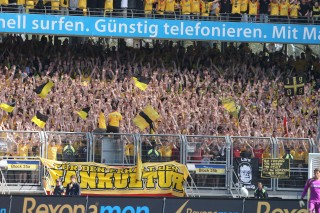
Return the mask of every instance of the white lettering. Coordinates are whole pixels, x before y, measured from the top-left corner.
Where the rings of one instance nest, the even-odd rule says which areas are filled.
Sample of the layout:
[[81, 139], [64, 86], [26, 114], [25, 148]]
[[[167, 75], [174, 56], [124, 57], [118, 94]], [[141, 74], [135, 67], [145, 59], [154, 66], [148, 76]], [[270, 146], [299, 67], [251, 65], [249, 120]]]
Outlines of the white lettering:
[[99, 32], [106, 32], [106, 30], [105, 25], [100, 25], [101, 22], [105, 23], [105, 20], [101, 19], [99, 19], [99, 20], [95, 22], [95, 30]]
[[311, 28], [311, 29], [310, 31], [308, 27], [304, 27], [303, 39], [306, 40], [306, 39], [309, 40], [316, 40], [316, 29], [315, 27]]
[[9, 19], [7, 22], [7, 24], [8, 28], [13, 29], [15, 28], [16, 24], [16, 20], [12, 19]]
[[32, 23], [32, 29], [37, 30], [35, 29], [39, 29], [39, 26], [38, 22], [40, 21], [36, 20], [33, 20]]

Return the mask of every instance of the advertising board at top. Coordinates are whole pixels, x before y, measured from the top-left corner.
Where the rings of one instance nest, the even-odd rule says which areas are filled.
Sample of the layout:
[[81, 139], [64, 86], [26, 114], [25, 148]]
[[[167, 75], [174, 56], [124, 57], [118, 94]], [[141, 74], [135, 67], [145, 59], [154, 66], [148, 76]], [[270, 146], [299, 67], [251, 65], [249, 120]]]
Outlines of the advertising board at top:
[[157, 19], [131, 18], [123, 18], [72, 16], [49, 15], [31, 14], [12, 14], [0, 13], [0, 32], [5, 33], [49, 34], [54, 35], [79, 36], [113, 37], [132, 38], [144, 38], [167, 39], [212, 41], [216, 40], [225, 41], [252, 42], [294, 43], [307, 44], [319, 44], [320, 40], [320, 25], [278, 24], [269, 23], [265, 24], [261, 23], [229, 22], [198, 21]]

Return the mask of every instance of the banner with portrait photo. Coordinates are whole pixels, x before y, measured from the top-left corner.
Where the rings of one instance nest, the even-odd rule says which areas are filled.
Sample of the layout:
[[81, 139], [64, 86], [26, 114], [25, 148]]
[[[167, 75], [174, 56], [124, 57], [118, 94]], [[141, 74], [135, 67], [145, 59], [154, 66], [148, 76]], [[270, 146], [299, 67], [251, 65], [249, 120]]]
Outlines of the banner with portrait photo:
[[259, 176], [259, 159], [257, 158], [251, 158], [253, 159], [247, 158], [235, 158], [233, 162], [234, 169], [235, 173], [234, 177], [234, 182], [238, 183], [238, 179], [240, 182], [240, 184], [246, 188], [250, 189], [254, 189], [257, 184], [257, 179]]
[[[186, 166], [173, 161], [174, 162], [148, 163], [142, 163], [142, 170], [137, 170], [137, 166], [108, 166], [104, 164], [89, 162], [68, 162], [54, 161], [46, 159], [41, 159], [41, 160], [47, 171], [51, 180], [61, 179], [64, 187], [70, 182], [70, 176], [75, 175], [80, 186], [82, 195], [123, 195], [164, 196], [174, 196], [181, 197], [185, 196], [184, 187], [185, 182], [190, 175]], [[52, 189], [54, 183], [47, 183], [47, 192]]]

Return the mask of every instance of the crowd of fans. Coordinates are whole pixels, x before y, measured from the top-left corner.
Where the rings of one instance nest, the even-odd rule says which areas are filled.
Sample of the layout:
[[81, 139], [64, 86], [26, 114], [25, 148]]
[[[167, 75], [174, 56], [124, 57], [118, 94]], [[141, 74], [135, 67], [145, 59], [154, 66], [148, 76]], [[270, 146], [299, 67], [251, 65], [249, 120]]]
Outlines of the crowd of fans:
[[[10, 36], [5, 38], [1, 46], [1, 92], [0, 99], [2, 103], [15, 103], [15, 108], [12, 114], [1, 110], [1, 130], [40, 130], [30, 121], [37, 111], [49, 117], [44, 129], [54, 131], [93, 131], [97, 126], [98, 116], [102, 109], [106, 115], [112, 112], [111, 101], [117, 98], [120, 112], [124, 116], [120, 128], [121, 132], [140, 132], [131, 120], [147, 105], [152, 105], [162, 118], [155, 124], [156, 133], [170, 133], [216, 135], [284, 136], [303, 138], [309, 137], [315, 138], [318, 132], [317, 121], [319, 102], [319, 85], [320, 63], [319, 58], [314, 56], [310, 48], [296, 58], [292, 56], [288, 57], [280, 51], [268, 54], [266, 49], [257, 54], [252, 53], [247, 44], [243, 43], [237, 47], [231, 42], [223, 52], [215, 45], [211, 47], [196, 43], [186, 48], [178, 42], [175, 46], [172, 42], [162, 41], [155, 41], [152, 48], [147, 45], [138, 49], [126, 46], [122, 40], [117, 48], [94, 44], [90, 40], [84, 43], [70, 44], [66, 39], [62, 44], [58, 39], [54, 45], [52, 38], [42, 37], [40, 41], [34, 38], [24, 40], [18, 36]], [[306, 76], [305, 95], [289, 97], [284, 96], [284, 79], [290, 76]], [[38, 86], [50, 80], [56, 84], [45, 100], [32, 91]], [[231, 115], [220, 101], [226, 98], [232, 98], [241, 108], [238, 116]], [[135, 86], [131, 76], [140, 75], [151, 78], [148, 89], [143, 92]], [[76, 112], [90, 106], [88, 118], [83, 121]], [[284, 117], [287, 118], [287, 130], [284, 124]]]
[[224, 20], [236, 21], [265, 22], [287, 22], [294, 23], [298, 22], [305, 23], [310, 22], [315, 23], [319, 23], [320, 9], [318, 1], [312, 0], [257, 0], [138, 0], [132, 1], [124, 0], [120, 1], [106, 0], [12, 0], [1, 0], [0, 5], [5, 8], [1, 11], [37, 13], [62, 14], [100, 16], [127, 16], [129, 11], [129, 16], [140, 16], [175, 19], [179, 18], [183, 19]]

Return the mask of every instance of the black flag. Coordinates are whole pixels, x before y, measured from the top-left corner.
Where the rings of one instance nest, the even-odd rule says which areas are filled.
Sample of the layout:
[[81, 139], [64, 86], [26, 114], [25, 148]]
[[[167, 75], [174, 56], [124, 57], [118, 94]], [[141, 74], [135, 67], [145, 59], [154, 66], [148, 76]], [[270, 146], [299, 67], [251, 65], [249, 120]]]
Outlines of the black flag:
[[233, 162], [235, 174], [234, 176], [234, 180], [237, 184], [238, 183], [238, 179], [240, 184], [246, 188], [250, 189], [254, 189], [257, 184], [257, 179], [259, 176], [259, 159], [257, 158], [251, 158], [253, 159], [247, 158], [235, 158]]

